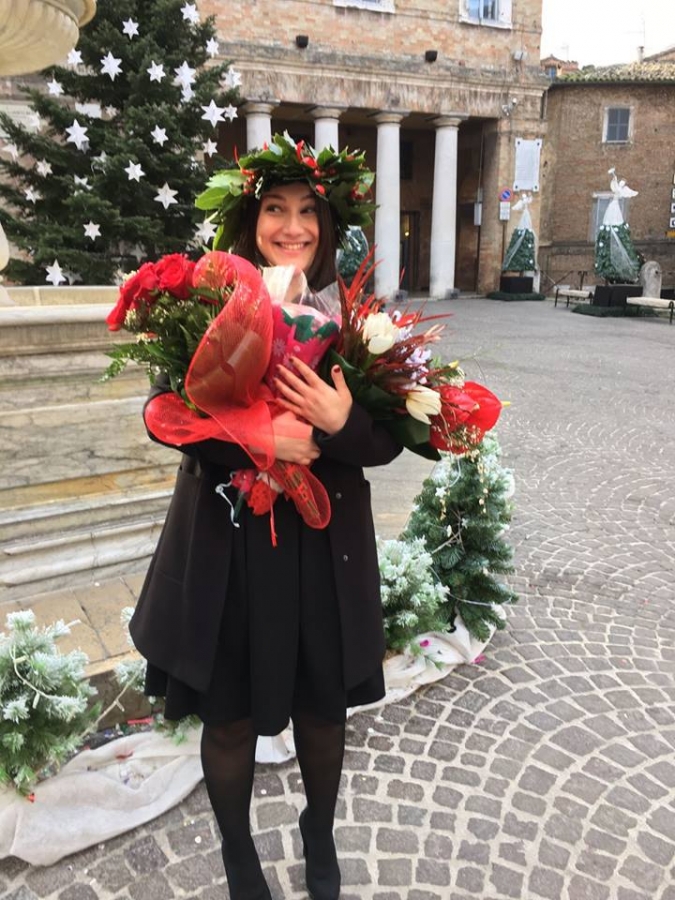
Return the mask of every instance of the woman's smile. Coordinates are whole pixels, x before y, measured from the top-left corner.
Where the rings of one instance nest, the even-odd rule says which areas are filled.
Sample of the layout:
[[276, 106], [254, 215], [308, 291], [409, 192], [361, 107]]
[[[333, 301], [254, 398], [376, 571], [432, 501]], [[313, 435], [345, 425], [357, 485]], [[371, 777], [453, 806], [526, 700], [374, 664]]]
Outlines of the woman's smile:
[[293, 265], [306, 272], [313, 262], [319, 243], [319, 223], [317, 213], [317, 198], [308, 186], [302, 183], [292, 183], [273, 188], [263, 196], [256, 228], [256, 242], [259, 251], [269, 265]]

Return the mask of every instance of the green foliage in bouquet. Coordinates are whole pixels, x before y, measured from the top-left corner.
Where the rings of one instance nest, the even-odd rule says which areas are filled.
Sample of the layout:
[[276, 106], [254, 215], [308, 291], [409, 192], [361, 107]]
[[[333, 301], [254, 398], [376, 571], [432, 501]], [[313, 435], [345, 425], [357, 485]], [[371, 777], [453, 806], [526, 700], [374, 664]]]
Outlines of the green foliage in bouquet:
[[502, 271], [530, 271], [536, 269], [535, 254], [535, 237], [533, 232], [529, 229], [516, 228], [513, 233], [505, 255], [502, 267]]
[[98, 705], [90, 706], [90, 700], [97, 692], [84, 677], [87, 656], [78, 650], [62, 655], [55, 645], [57, 640], [71, 631], [62, 620], [46, 627], [36, 627], [34, 612], [26, 610], [9, 614], [6, 620], [7, 631], [0, 634], [0, 784], [13, 785], [21, 794], [27, 794], [45, 770], [60, 764], [75, 751], [94, 726], [99, 712]]
[[416, 635], [431, 631], [444, 631], [448, 629], [447, 611], [445, 605], [447, 590], [438, 580], [433, 570], [433, 559], [426, 547], [424, 538], [419, 537], [409, 541], [395, 540], [378, 540], [378, 550], [385, 635], [388, 649], [399, 651], [409, 649], [416, 653], [420, 651], [419, 645], [414, 642]]
[[502, 537], [511, 517], [510, 497], [513, 491], [513, 480], [510, 472], [499, 465], [500, 449], [495, 436], [487, 435], [478, 447], [462, 456], [443, 459], [424, 483], [407, 526], [400, 538], [407, 541], [423, 538], [433, 558], [434, 570], [440, 582], [447, 590], [443, 611], [450, 625], [458, 614], [470, 633], [479, 640], [488, 640], [493, 628], [503, 629], [505, 623], [498, 607], [518, 600], [516, 594], [495, 577], [511, 572], [512, 549]]
[[126, 312], [125, 329], [138, 335], [136, 342], [117, 344], [106, 354], [113, 359], [101, 379], [105, 381], [120, 374], [130, 361], [147, 367], [151, 383], [161, 371], [167, 374], [172, 390], [181, 395], [185, 402], [191, 405], [184, 391], [184, 379], [190, 361], [208, 326], [221, 310], [221, 303], [204, 303], [202, 291], [202, 300], [197, 294], [182, 300], [164, 293], [159, 295], [152, 305], [143, 304]]

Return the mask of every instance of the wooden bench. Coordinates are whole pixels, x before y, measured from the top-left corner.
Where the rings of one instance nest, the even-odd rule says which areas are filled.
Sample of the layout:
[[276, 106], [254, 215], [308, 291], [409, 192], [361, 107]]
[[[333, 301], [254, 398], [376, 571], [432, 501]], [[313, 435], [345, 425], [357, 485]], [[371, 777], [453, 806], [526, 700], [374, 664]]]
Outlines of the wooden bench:
[[566, 298], [566, 307], [570, 306], [570, 300], [580, 301], [591, 300], [593, 296], [593, 291], [586, 289], [570, 289], [562, 287], [556, 288], [554, 306], [557, 306], [558, 300], [560, 298]]
[[675, 301], [671, 299], [637, 296], [639, 297], [628, 297], [626, 300], [627, 305], [648, 307], [648, 308], [669, 310], [669, 324], [672, 325], [675, 306]]

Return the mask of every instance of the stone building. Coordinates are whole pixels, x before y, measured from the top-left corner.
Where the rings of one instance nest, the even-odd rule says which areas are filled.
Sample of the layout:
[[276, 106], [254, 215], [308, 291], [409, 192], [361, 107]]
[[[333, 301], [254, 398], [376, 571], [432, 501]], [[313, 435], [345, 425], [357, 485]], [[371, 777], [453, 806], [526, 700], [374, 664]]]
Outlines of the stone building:
[[[530, 142], [543, 137], [542, 98], [548, 82], [540, 66], [541, 0], [308, 0], [257, 0], [252, 4], [224, 4], [215, 0], [197, 0], [201, 16], [215, 15], [222, 59], [231, 60], [242, 75], [241, 95], [245, 102], [236, 121], [221, 126], [219, 147], [223, 155], [262, 144], [272, 131], [285, 130], [320, 147], [326, 145], [364, 149], [377, 174], [375, 197], [379, 207], [369, 238], [378, 245], [380, 264], [375, 274], [377, 293], [389, 297], [397, 291], [403, 270], [402, 288], [439, 298], [454, 289], [487, 291], [496, 288], [511, 224], [500, 216], [499, 193], [514, 187], [516, 140]], [[29, 113], [13, 82], [0, 82], [0, 107], [23, 119]], [[539, 213], [538, 193], [531, 211], [536, 230]]]
[[630, 226], [635, 246], [648, 259], [656, 259], [662, 267], [664, 286], [675, 286], [675, 157], [673, 153], [673, 111], [675, 107], [675, 47], [637, 63], [584, 70], [557, 78], [547, 93], [547, 137], [542, 156], [542, 199], [539, 260], [548, 287], [554, 282], [577, 284], [580, 272], [586, 272], [585, 283], [593, 283], [594, 241], [610, 195], [608, 169], [615, 167], [618, 175], [640, 194], [624, 203], [624, 217]]
[[[223, 4], [213, 0], [200, 0], [201, 14], [215, 14], [221, 42], [220, 53], [242, 72], [242, 95], [246, 101], [238, 121], [223, 127], [220, 148], [228, 157], [234, 148], [259, 146], [273, 131], [285, 130], [318, 146], [328, 144], [363, 149], [377, 170], [376, 199], [379, 206], [373, 235], [382, 261], [376, 273], [378, 294], [390, 296], [396, 291], [403, 268], [403, 288], [441, 298], [454, 288], [488, 290], [497, 287], [509, 223], [499, 219], [499, 191], [513, 188], [516, 138], [530, 142], [542, 136], [541, 107], [547, 81], [540, 67], [541, 0], [319, 0], [258, 1], [253, 4]], [[536, 229], [539, 208], [536, 201], [531, 208]]]

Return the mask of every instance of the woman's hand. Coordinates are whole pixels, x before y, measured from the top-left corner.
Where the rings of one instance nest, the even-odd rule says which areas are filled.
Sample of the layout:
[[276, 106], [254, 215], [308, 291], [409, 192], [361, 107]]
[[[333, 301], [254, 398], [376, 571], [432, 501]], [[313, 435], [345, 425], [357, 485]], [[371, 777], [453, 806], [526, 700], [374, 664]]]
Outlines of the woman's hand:
[[275, 434], [274, 438], [275, 454], [275, 459], [277, 460], [305, 465], [309, 465], [320, 456], [320, 451], [310, 435], [308, 438], [301, 438]]
[[276, 380], [280, 404], [315, 427], [328, 434], [333, 434], [341, 430], [347, 420], [352, 404], [352, 397], [339, 365], [330, 369], [334, 387], [327, 384], [308, 366], [297, 358], [291, 358], [295, 371], [283, 366], [278, 368], [279, 376]]

